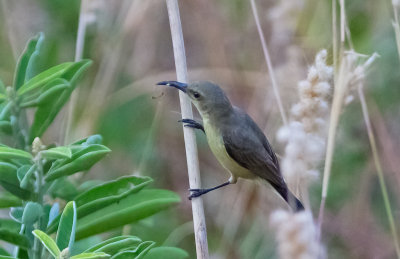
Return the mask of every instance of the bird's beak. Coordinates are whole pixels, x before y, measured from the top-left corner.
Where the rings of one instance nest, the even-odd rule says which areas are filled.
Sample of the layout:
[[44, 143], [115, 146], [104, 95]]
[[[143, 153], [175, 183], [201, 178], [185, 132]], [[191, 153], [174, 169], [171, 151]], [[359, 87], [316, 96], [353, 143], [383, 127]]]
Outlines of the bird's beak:
[[187, 83], [184, 83], [176, 81], [161, 81], [163, 82], [158, 82], [157, 85], [165, 85], [174, 87], [180, 90], [185, 93], [186, 93], [187, 85], [188, 87]]

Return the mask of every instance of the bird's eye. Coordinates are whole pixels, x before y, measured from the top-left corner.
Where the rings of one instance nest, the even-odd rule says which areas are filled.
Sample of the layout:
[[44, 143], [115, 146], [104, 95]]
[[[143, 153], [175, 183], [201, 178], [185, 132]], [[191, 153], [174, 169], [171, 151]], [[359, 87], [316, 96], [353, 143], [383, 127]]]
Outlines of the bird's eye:
[[194, 92], [193, 95], [195, 99], [196, 97], [196, 99], [200, 97], [200, 94], [198, 92]]

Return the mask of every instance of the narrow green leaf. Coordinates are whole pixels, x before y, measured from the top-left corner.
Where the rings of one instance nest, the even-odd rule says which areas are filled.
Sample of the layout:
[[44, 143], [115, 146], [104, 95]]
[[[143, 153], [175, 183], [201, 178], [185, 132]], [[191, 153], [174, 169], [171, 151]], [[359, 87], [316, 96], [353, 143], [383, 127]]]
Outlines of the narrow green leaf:
[[19, 232], [21, 228], [21, 224], [12, 219], [8, 219], [0, 218], [0, 229], [5, 229], [14, 232]]
[[0, 103], [6, 100], [7, 97], [6, 94], [0, 93]]
[[59, 77], [69, 69], [74, 63], [75, 62], [66, 62], [59, 65], [52, 67], [37, 75], [31, 79], [19, 88], [17, 92], [17, 95], [21, 96], [31, 91], [36, 89], [42, 85], [47, 83], [54, 79]]
[[0, 146], [0, 159], [10, 159], [17, 158], [17, 159], [21, 158], [28, 159], [32, 159], [32, 155], [29, 153], [25, 151], [19, 149], [15, 149], [10, 147], [4, 146]]
[[15, 196], [7, 193], [1, 193], [0, 198], [0, 208], [5, 208], [22, 206], [22, 200]]
[[141, 190], [140, 192], [132, 194], [121, 200], [117, 203], [115, 203], [93, 212], [85, 217], [79, 219], [77, 227], [76, 239], [78, 240], [86, 237], [107, 231], [128, 224], [132, 223], [156, 213], [167, 208], [180, 201], [179, 195], [167, 190], [162, 190], [154, 189], [152, 190]]
[[59, 214], [59, 203], [57, 202], [55, 203], [54, 203], [50, 210], [49, 214], [49, 218], [48, 225], [48, 227]]
[[75, 238], [76, 223], [77, 217], [76, 206], [74, 201], [70, 201], [66, 206], [63, 211], [58, 229], [56, 240], [57, 246], [62, 250], [66, 248], [71, 248], [74, 242]]
[[152, 248], [144, 257], [144, 259], [161, 259], [159, 258], [168, 259], [184, 259], [189, 257], [188, 253], [182, 249], [174, 247], [155, 247], [157, 248]]
[[55, 198], [58, 197], [65, 200], [73, 200], [79, 192], [78, 191], [75, 185], [66, 177], [61, 177], [63, 178], [59, 178], [52, 182], [48, 192], [51, 196]]
[[28, 225], [33, 225], [39, 218], [42, 214], [43, 213], [43, 209], [41, 205], [37, 203], [33, 202], [28, 202], [25, 207], [24, 210], [22, 217], [22, 223]]
[[103, 139], [101, 135], [95, 134], [97, 135], [93, 135], [89, 137], [88, 137], [84, 144], [85, 145], [98, 144], [102, 144]]
[[21, 188], [29, 190], [29, 189], [33, 175], [36, 170], [37, 166], [35, 164], [31, 166], [24, 166], [19, 169], [18, 170], [17, 174], [19, 177], [24, 173], [26, 168], [29, 167], [29, 168], [23, 176], [23, 177], [20, 181], [20, 186]]
[[56, 179], [60, 177], [69, 175], [73, 174], [77, 172], [84, 171], [89, 169], [102, 158], [111, 151], [111, 150], [106, 147], [102, 145], [95, 144], [87, 147], [72, 155], [72, 157], [63, 161], [62, 163], [57, 164], [57, 166], [51, 168], [45, 177], [45, 181], [50, 181]]
[[41, 241], [41, 242], [50, 253], [50, 254], [56, 258], [60, 255], [61, 252], [54, 240], [49, 236], [45, 233], [39, 230], [34, 230], [33, 233], [33, 235]]
[[64, 159], [71, 158], [72, 154], [71, 149], [67, 147], [63, 146], [59, 146], [59, 147], [52, 148], [50, 149], [44, 150], [40, 152], [43, 158], [49, 159]]
[[[24, 200], [31, 198], [31, 194], [32, 193], [27, 190], [20, 188], [20, 184], [17, 175], [17, 167], [14, 165], [10, 163], [6, 162], [0, 162], [0, 185], [6, 190], [20, 198]], [[1, 146], [0, 149], [2, 148]]]
[[23, 85], [27, 79], [28, 79], [28, 81], [32, 74], [31, 70], [36, 58], [37, 58], [39, 53], [41, 44], [43, 41], [44, 37], [43, 33], [39, 33], [39, 34], [35, 36], [36, 37], [30, 39], [25, 49], [18, 62], [14, 80], [14, 88], [17, 89]]
[[1, 105], [3, 106], [0, 112], [0, 120], [4, 120], [8, 121], [10, 117], [11, 113], [12, 102], [7, 102], [9, 103], [3, 104]]
[[75, 198], [76, 201], [79, 208], [78, 212], [81, 218], [91, 212], [104, 207], [108, 205], [118, 201], [131, 194], [139, 191], [153, 181], [150, 177], [125, 176], [115, 180], [104, 183], [92, 188]]
[[0, 240], [6, 241], [7, 242], [18, 246], [22, 248], [26, 249], [30, 248], [30, 244], [29, 241], [26, 236], [22, 235], [17, 232], [14, 232], [7, 229], [0, 229]]
[[33, 107], [41, 105], [45, 105], [46, 102], [51, 102], [59, 96], [65, 90], [70, 86], [70, 83], [64, 79], [60, 78], [56, 78], [47, 83], [42, 87], [41, 87], [39, 91], [33, 91], [28, 94], [25, 94], [21, 99], [20, 107]]
[[111, 257], [113, 259], [139, 259], [144, 258], [144, 257], [152, 248], [155, 244], [155, 242], [151, 241], [146, 241], [142, 243], [136, 248], [131, 250], [125, 250], [118, 253]]
[[22, 217], [24, 209], [23, 207], [15, 207], [11, 208], [11, 209], [9, 214], [12, 219], [17, 222], [22, 223]]
[[138, 240], [139, 243], [143, 241], [139, 238], [135, 236], [125, 235], [121, 236], [118, 236], [108, 239], [96, 244], [84, 251], [85, 252], [90, 253], [88, 252], [93, 252], [97, 251], [103, 247], [110, 244], [129, 238], [133, 238], [137, 240]]
[[135, 237], [129, 237], [124, 239], [107, 244], [95, 250], [95, 252], [104, 252], [108, 254], [113, 255], [123, 250], [127, 250], [127, 249], [131, 250], [137, 247], [142, 242], [139, 238]]
[[6, 134], [9, 134], [9, 136], [12, 132], [12, 127], [10, 122], [5, 120], [1, 120], [0, 123], [0, 131]]
[[70, 86], [63, 91], [58, 95], [51, 99], [46, 102], [42, 102], [38, 107], [36, 111], [34, 120], [32, 124], [31, 129], [29, 136], [31, 141], [36, 137], [41, 137], [42, 135], [52, 122], [58, 113], [64, 105], [68, 100], [72, 92], [76, 86], [77, 80], [81, 75], [88, 67], [92, 62], [88, 60], [84, 60], [72, 63], [70, 67], [59, 77], [69, 82]]
[[0, 255], [0, 259], [7, 259], [12, 258], [10, 259], [15, 259], [15, 257], [11, 256]]
[[84, 253], [80, 254], [70, 257], [70, 259], [91, 259], [104, 258], [108, 258], [111, 256], [107, 254], [102, 252], [95, 252], [93, 253]]

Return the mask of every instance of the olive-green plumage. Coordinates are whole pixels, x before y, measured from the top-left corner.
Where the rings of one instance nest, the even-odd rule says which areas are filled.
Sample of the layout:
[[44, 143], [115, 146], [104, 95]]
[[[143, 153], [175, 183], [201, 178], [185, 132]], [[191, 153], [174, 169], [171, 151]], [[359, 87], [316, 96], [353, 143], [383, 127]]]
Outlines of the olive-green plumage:
[[209, 189], [192, 190], [196, 192], [190, 197], [196, 197], [215, 189], [232, 183], [236, 183], [238, 178], [253, 179], [261, 178], [267, 181], [289, 204], [295, 211], [305, 209], [300, 201], [289, 191], [280, 171], [278, 160], [267, 139], [261, 130], [248, 114], [239, 108], [232, 105], [223, 90], [216, 84], [206, 81], [195, 82], [188, 84], [172, 81], [165, 81], [157, 84], [173, 86], [186, 93], [198, 110], [203, 120], [204, 128], [198, 123], [192, 120], [187, 119], [182, 120], [186, 126], [201, 129], [206, 133], [208, 143], [214, 155], [226, 170], [227, 169], [231, 174], [229, 181], [219, 186]]

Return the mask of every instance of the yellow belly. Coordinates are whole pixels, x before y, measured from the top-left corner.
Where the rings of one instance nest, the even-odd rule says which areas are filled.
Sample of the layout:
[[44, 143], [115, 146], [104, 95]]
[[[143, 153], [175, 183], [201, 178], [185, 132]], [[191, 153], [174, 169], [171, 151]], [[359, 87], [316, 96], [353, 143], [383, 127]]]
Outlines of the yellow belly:
[[225, 148], [223, 140], [221, 135], [218, 130], [211, 126], [210, 125], [207, 120], [203, 118], [204, 126], [207, 138], [208, 143], [214, 155], [223, 167], [229, 171], [232, 176], [230, 180], [228, 180], [232, 183], [236, 183], [238, 177], [245, 178], [254, 178], [255, 176], [250, 171], [245, 168], [241, 166], [234, 160], [230, 157]]

